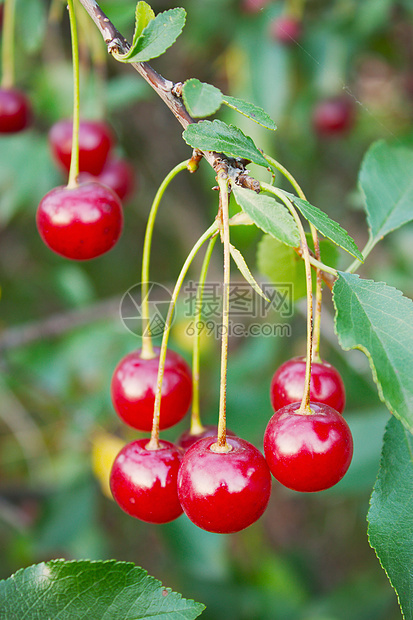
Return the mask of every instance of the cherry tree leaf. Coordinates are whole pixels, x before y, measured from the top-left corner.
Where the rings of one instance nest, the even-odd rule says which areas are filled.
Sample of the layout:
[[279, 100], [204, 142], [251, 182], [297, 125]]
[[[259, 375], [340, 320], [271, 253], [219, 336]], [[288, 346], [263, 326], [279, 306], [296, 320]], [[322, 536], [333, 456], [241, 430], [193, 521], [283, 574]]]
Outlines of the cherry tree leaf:
[[201, 82], [195, 78], [191, 78], [184, 83], [182, 92], [184, 103], [190, 115], [196, 118], [208, 116], [215, 113], [220, 107], [222, 103], [222, 94], [219, 89], [210, 84]]
[[[286, 245], [268, 234], [263, 236], [258, 245], [257, 252], [257, 265], [259, 272], [268, 277], [270, 281], [276, 288], [278, 284], [290, 283], [289, 295], [294, 302], [306, 295], [306, 283], [305, 266], [303, 260], [292, 247]], [[323, 262], [335, 268], [338, 261], [338, 248], [326, 239], [320, 239], [320, 249]], [[310, 248], [313, 249], [313, 243], [310, 233], [307, 236], [307, 242]], [[313, 289], [315, 292], [315, 272], [313, 272]]]
[[264, 299], [269, 302], [271, 301], [268, 298], [264, 293], [252, 274], [243, 256], [240, 251], [231, 244], [230, 245], [230, 253], [240, 272], [253, 289]]
[[[119, 62], [146, 62], [163, 54], [175, 41], [181, 33], [185, 24], [186, 16], [186, 11], [182, 8], [176, 8], [168, 10], [158, 14], [154, 19], [150, 19], [149, 9], [142, 8], [143, 19], [147, 21], [147, 24], [138, 36], [134, 36], [133, 44], [126, 54], [112, 53]], [[138, 25], [136, 30], [140, 31]]]
[[333, 220], [325, 213], [305, 200], [284, 191], [282, 193], [288, 197], [299, 210], [305, 219], [312, 223], [317, 230], [324, 236], [362, 262], [364, 260], [354, 241], [350, 236], [338, 223]]
[[277, 126], [272, 119], [262, 107], [250, 103], [238, 98], [232, 97], [227, 95], [223, 95], [223, 103], [234, 110], [247, 117], [258, 124], [270, 130], [276, 130]]
[[183, 133], [183, 138], [189, 146], [203, 150], [221, 152], [230, 156], [243, 158], [269, 168], [269, 164], [262, 154], [258, 149], [251, 138], [247, 136], [238, 128], [218, 120], [211, 121], [207, 120], [189, 125]]
[[364, 158], [359, 175], [359, 184], [365, 199], [365, 206], [370, 233], [370, 246], [374, 247], [379, 240], [392, 231], [413, 220], [413, 141], [399, 142], [393, 144], [380, 140], [372, 145]]
[[235, 200], [245, 213], [247, 213], [257, 226], [283, 243], [292, 247], [299, 247], [300, 243], [300, 238], [297, 226], [293, 218], [285, 206], [276, 201], [273, 197], [257, 193], [251, 190], [235, 186], [232, 189]]
[[336, 310], [335, 325], [340, 344], [344, 350], [359, 349], [365, 353], [368, 358], [374, 379], [377, 385], [379, 395], [388, 408], [404, 425], [409, 431], [413, 433], [413, 376], [411, 370], [413, 366], [413, 302], [407, 298], [398, 290], [383, 283], [362, 279], [357, 275], [339, 272], [333, 290], [333, 298]]
[[143, 31], [149, 23], [151, 21], [155, 18], [155, 14], [153, 10], [150, 5], [143, 1], [139, 1], [136, 6], [135, 13], [135, 29], [132, 44], [133, 49], [138, 39], [141, 35]]
[[137, 620], [151, 618], [161, 620], [191, 620], [197, 618], [205, 608], [202, 604], [187, 599], [165, 587], [157, 580], [147, 574], [145, 570], [131, 563], [111, 561], [75, 561], [53, 560], [20, 570], [9, 578], [0, 582], [0, 617], [9, 620], [20, 620], [24, 618], [52, 618], [62, 620], [90, 620], [95, 617], [104, 620]]
[[380, 562], [397, 594], [404, 618], [408, 620], [413, 620], [413, 513], [411, 509], [411, 501], [413, 494], [413, 437], [397, 419], [391, 418], [387, 425], [384, 440], [380, 468], [370, 501], [370, 507], [367, 518], [369, 524], [368, 529], [369, 542], [375, 551]]

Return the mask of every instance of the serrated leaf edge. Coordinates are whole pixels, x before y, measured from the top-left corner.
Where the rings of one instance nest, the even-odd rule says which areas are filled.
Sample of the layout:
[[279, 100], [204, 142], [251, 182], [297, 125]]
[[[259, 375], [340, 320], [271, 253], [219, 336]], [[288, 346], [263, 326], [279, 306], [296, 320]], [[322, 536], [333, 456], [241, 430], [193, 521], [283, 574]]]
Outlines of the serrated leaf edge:
[[[345, 347], [343, 344], [337, 329], [337, 316], [338, 312], [335, 300], [334, 292], [338, 279], [337, 279], [333, 286], [333, 303], [335, 311], [334, 324], [334, 330], [335, 332], [341, 347], [344, 351], [359, 350], [364, 353], [368, 360], [372, 375], [373, 380], [377, 387], [379, 398], [386, 406], [391, 414], [402, 423], [402, 424], [409, 432], [413, 434], [413, 425], [408, 425], [397, 412], [393, 411], [391, 405], [384, 395], [382, 386], [378, 378], [377, 372], [371, 355], [367, 348], [360, 344], [350, 347]], [[398, 293], [399, 296], [409, 301], [413, 301], [406, 297], [405, 297], [401, 291], [393, 287], [389, 286], [384, 282], [380, 282], [385, 285], [390, 289]], [[361, 280], [375, 284], [379, 284], [380, 283], [370, 279], [363, 279], [357, 274], [352, 274]], [[338, 271], [338, 274], [345, 275], [345, 272]]]
[[[268, 117], [274, 125], [274, 127], [270, 127], [249, 115], [241, 110], [233, 104], [232, 104], [225, 98], [229, 95], [223, 95], [223, 99], [222, 103], [240, 114], [256, 123], [265, 128], [271, 131], [276, 131], [277, 127], [275, 123], [264, 109], [260, 106], [253, 104], [248, 103], [250, 102], [245, 101], [243, 102], [253, 106], [258, 109], [268, 116]], [[238, 98], [232, 97], [233, 100]]]
[[[379, 468], [373, 488], [369, 500], [369, 509], [367, 513], [366, 518], [368, 524], [367, 533], [367, 537], [368, 543], [370, 547], [374, 552], [379, 563], [386, 575], [388, 579], [390, 584], [394, 591], [396, 595], [399, 606], [403, 619], [403, 620], [407, 620], [403, 610], [398, 590], [393, 583], [391, 578], [387, 570], [383, 564], [381, 558], [380, 558], [376, 549], [371, 541], [370, 532], [370, 525], [369, 516], [370, 510], [372, 506], [372, 497], [377, 485], [381, 468], [384, 466], [384, 443], [386, 436], [388, 432], [389, 421], [386, 425], [385, 432], [383, 438], [383, 443], [380, 460]], [[406, 434], [406, 430], [403, 424], [403, 430]]]

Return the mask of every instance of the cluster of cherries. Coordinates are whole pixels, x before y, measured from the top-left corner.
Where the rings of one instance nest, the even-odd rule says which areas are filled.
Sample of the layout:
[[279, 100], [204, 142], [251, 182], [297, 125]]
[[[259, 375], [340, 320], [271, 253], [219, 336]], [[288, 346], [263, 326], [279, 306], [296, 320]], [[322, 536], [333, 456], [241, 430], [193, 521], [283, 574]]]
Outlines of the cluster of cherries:
[[[123, 224], [123, 213], [121, 201], [130, 195], [134, 186], [134, 176], [133, 169], [127, 161], [112, 154], [114, 140], [111, 130], [103, 121], [81, 120], [79, 126], [79, 174], [75, 183], [57, 187], [48, 192], [40, 202], [37, 213], [37, 225], [40, 235], [47, 246], [59, 255], [76, 260], [86, 260], [98, 257], [111, 249], [119, 239]], [[49, 143], [53, 159], [65, 174], [70, 172], [73, 128], [71, 119], [64, 119], [53, 125], [49, 133]]]
[[[326, 362], [313, 363], [310, 392], [311, 413], [300, 413], [300, 401], [304, 392], [305, 358], [293, 358], [282, 365], [274, 375], [271, 385], [271, 400], [275, 413], [269, 421], [264, 436], [264, 455], [252, 444], [228, 431], [225, 449], [220, 449], [217, 440], [217, 426], [209, 426], [195, 434], [186, 431], [176, 443], [160, 440], [157, 449], [152, 449], [147, 438], [135, 440], [123, 447], [115, 459], [110, 476], [111, 491], [116, 502], [127, 514], [147, 522], [164, 523], [175, 519], [184, 512], [199, 528], [218, 533], [231, 533], [240, 531], [253, 523], [265, 512], [271, 493], [271, 473], [280, 482], [291, 489], [304, 492], [320, 491], [336, 484], [345, 474], [352, 458], [353, 444], [350, 429], [341, 414], [345, 403], [345, 392], [343, 382], [337, 370]], [[113, 374], [111, 386], [112, 402], [117, 413], [126, 424], [140, 431], [151, 431], [159, 361], [159, 350], [155, 349], [154, 357], [144, 358], [141, 350], [131, 353], [120, 361]], [[185, 361], [175, 352], [167, 351], [160, 412], [160, 429], [168, 428], [182, 420], [190, 406], [192, 395], [191, 372]]]

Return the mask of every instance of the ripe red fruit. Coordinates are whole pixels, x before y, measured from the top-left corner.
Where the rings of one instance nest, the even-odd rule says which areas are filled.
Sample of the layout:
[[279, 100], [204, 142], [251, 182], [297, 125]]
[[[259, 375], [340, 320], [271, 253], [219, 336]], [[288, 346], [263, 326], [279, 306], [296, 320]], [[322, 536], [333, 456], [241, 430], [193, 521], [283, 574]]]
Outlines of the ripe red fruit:
[[[155, 347], [155, 357], [148, 359], [142, 358], [140, 349], [125, 356], [118, 364], [113, 375], [111, 385], [111, 393], [113, 405], [120, 418], [128, 425], [138, 430], [145, 431], [150, 431], [152, 427], [159, 361], [160, 348]], [[166, 429], [176, 424], [184, 417], [188, 410], [192, 399], [192, 382], [190, 368], [182, 357], [174, 351], [167, 350], [165, 369], [162, 386], [160, 416], [160, 429]]]
[[[190, 432], [190, 430], [185, 431], [179, 438], [176, 444], [180, 448], [185, 451], [195, 443], [201, 439], [208, 437], [212, 437], [217, 438], [218, 430], [217, 425], [205, 425], [204, 430], [200, 433], [194, 434]], [[227, 436], [235, 436], [235, 433], [228, 429], [226, 430]]]
[[[306, 365], [306, 360], [302, 357], [295, 357], [282, 364], [275, 373], [272, 379], [270, 390], [270, 395], [271, 403], [275, 411], [289, 404], [302, 400], [304, 388]], [[321, 363], [317, 362], [313, 362], [311, 367], [310, 400], [314, 402], [326, 404], [332, 407], [340, 413], [343, 412], [345, 404], [345, 389], [344, 384], [338, 371], [329, 363], [322, 361]]]
[[302, 25], [301, 21], [291, 16], [285, 15], [274, 19], [270, 25], [270, 32], [273, 39], [285, 45], [292, 45], [300, 40], [302, 32]]
[[107, 187], [96, 183], [85, 183], [73, 188], [61, 186], [53, 189], [44, 196], [39, 205], [37, 212], [37, 225], [40, 235], [47, 246], [61, 256], [76, 260], [87, 260], [97, 257], [111, 249], [119, 238], [122, 230], [123, 220], [122, 206], [119, 199], [114, 192]]
[[32, 115], [31, 106], [27, 97], [24, 93], [18, 90], [9, 88], [0, 88], [0, 133], [16, 133], [28, 127], [31, 121]]
[[353, 127], [355, 120], [355, 107], [354, 102], [351, 98], [344, 96], [338, 96], [318, 102], [313, 111], [312, 121], [315, 132], [321, 136], [333, 136], [345, 134]]
[[[81, 120], [79, 126], [79, 172], [88, 172], [93, 175], [99, 175], [103, 168], [107, 159], [113, 143], [113, 139], [111, 131], [105, 123], [101, 121], [87, 120]], [[72, 143], [72, 135], [73, 131], [72, 120], [68, 119], [63, 119], [54, 124], [49, 131], [49, 142], [53, 157], [56, 161], [64, 170], [68, 172], [70, 168]]]
[[87, 172], [80, 172], [77, 180], [81, 183], [89, 181], [96, 181], [111, 188], [118, 195], [121, 200], [127, 200], [133, 192], [135, 184], [135, 174], [133, 168], [126, 160], [119, 158], [111, 158], [110, 155], [99, 175], [94, 176]]
[[165, 523], [176, 519], [182, 512], [177, 493], [177, 477], [182, 457], [180, 450], [168, 441], [160, 441], [160, 450], [147, 450], [148, 439], [140, 439], [127, 444], [118, 454], [113, 464], [110, 476], [110, 485], [113, 496], [118, 505], [129, 515], [150, 523]]
[[351, 432], [343, 416], [326, 404], [309, 403], [313, 414], [303, 414], [298, 412], [301, 403], [295, 403], [278, 410], [269, 421], [264, 436], [264, 453], [271, 472], [276, 479], [285, 486], [296, 491], [307, 492], [321, 491], [335, 485], [346, 473], [350, 464], [353, 452], [353, 442]]
[[191, 521], [204, 530], [219, 533], [230, 533], [240, 531], [255, 522], [264, 512], [269, 500], [271, 489], [271, 478], [268, 466], [259, 450], [248, 442], [236, 437], [229, 436], [226, 441], [232, 448], [228, 453], [217, 453], [210, 449], [216, 440], [212, 437], [202, 439], [191, 446], [185, 454], [178, 476], [178, 496], [183, 509]]

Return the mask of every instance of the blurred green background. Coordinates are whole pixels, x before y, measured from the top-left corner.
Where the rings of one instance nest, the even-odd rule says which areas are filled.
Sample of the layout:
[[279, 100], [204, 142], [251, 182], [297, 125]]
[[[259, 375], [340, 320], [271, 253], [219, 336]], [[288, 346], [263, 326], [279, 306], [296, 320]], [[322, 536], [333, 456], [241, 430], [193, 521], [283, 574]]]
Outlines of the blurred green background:
[[[342, 353], [334, 336], [332, 303], [327, 290], [323, 313], [321, 355], [341, 371], [347, 390], [346, 416], [355, 437], [355, 455], [348, 474], [335, 488], [315, 495], [294, 493], [274, 483], [270, 506], [259, 522], [237, 535], [214, 535], [195, 528], [185, 516], [166, 526], [146, 525], [127, 516], [102, 492], [100, 481], [106, 470], [102, 463], [97, 478], [92, 469], [92, 454], [111, 453], [111, 436], [127, 442], [138, 435], [120, 423], [110, 403], [111, 374], [121, 357], [138, 346], [140, 340], [124, 329], [117, 310], [124, 292], [139, 281], [145, 220], [158, 185], [173, 166], [192, 154], [181, 138], [181, 127], [131, 67], [119, 65], [107, 55], [94, 26], [78, 8], [81, 45], [82, 117], [104, 117], [115, 131], [118, 152], [134, 165], [137, 188], [125, 206], [125, 228], [121, 240], [109, 254], [88, 263], [72, 263], [48, 251], [38, 236], [34, 220], [38, 202], [49, 189], [65, 181], [50, 158], [46, 132], [57, 119], [71, 115], [72, 86], [68, 24], [63, 1], [17, 0], [16, 83], [29, 94], [35, 110], [34, 127], [19, 135], [0, 138], [0, 506], [0, 579], [25, 566], [55, 557], [128, 560], [142, 566], [168, 586], [206, 604], [205, 620], [391, 620], [401, 618], [394, 592], [366, 540], [366, 512], [379, 463], [382, 437], [388, 414], [378, 397], [366, 359], [360, 352]], [[262, 105], [279, 126], [274, 134], [227, 110], [218, 117], [239, 126], [297, 177], [310, 201], [343, 225], [362, 249], [368, 237], [356, 175], [366, 149], [377, 139], [399, 139], [412, 134], [413, 100], [413, 7], [408, 0], [271, 1], [255, 12], [245, 0], [190, 0], [179, 3], [153, 1], [155, 12], [182, 5], [188, 12], [186, 27], [178, 42], [152, 65], [173, 82], [195, 77], [218, 86], [223, 92]], [[269, 383], [278, 364], [305, 351], [305, 320], [300, 300], [291, 321], [292, 337], [231, 339], [228, 384], [228, 426], [259, 447], [270, 414]], [[190, 248], [216, 215], [217, 197], [213, 173], [204, 162], [196, 175], [181, 174], [168, 189], [157, 220], [152, 253], [151, 279], [171, 287]], [[379, 245], [359, 272], [413, 294], [413, 228], [409, 224]], [[312, 115], [317, 102], [344, 92], [354, 102], [355, 126], [343, 136], [319, 137], [312, 127]], [[205, 423], [217, 421], [219, 382], [219, 342], [210, 337], [202, 354], [201, 398]], [[133, 31], [134, 0], [108, 0], [100, 3], [119, 29], [130, 39]], [[300, 17], [303, 31], [299, 41], [285, 45], [271, 35], [274, 19], [287, 13]], [[255, 273], [260, 231], [250, 227], [234, 230], [233, 240]], [[190, 361], [190, 342], [184, 337], [183, 308], [179, 308], [170, 343]], [[219, 281], [222, 261], [217, 247], [209, 277]], [[163, 436], [173, 441], [188, 425], [187, 419]], [[345, 269], [350, 261], [342, 252], [337, 263]], [[190, 278], [197, 280], [200, 262], [196, 260]]]

